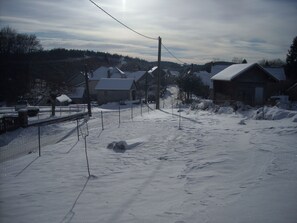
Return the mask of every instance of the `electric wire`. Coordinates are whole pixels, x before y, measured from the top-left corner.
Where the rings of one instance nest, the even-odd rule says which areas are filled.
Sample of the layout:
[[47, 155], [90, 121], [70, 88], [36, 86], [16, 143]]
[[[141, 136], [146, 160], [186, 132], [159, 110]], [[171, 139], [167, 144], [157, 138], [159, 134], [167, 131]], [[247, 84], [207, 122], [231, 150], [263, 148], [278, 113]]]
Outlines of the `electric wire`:
[[162, 42], [162, 45], [169, 54], [178, 61], [183, 64], [188, 64], [184, 62], [176, 57]]
[[133, 32], [145, 38], [153, 40], [158, 40], [158, 38], [154, 38], [143, 34], [131, 28], [116, 18], [106, 11], [101, 7], [93, 1], [92, 0], [88, 0], [92, 3], [98, 8], [104, 12], [106, 14], [116, 21], [120, 24], [128, 29]]
[[[145, 35], [131, 28], [116, 18], [106, 11], [92, 0], [88, 0], [92, 3], [98, 8], [106, 14], [117, 22], [131, 31], [145, 38], [153, 40], [157, 40], [160, 38], [156, 38]], [[162, 42], [161, 44], [168, 53], [180, 63], [184, 64], [188, 64], [184, 62], [175, 56]]]

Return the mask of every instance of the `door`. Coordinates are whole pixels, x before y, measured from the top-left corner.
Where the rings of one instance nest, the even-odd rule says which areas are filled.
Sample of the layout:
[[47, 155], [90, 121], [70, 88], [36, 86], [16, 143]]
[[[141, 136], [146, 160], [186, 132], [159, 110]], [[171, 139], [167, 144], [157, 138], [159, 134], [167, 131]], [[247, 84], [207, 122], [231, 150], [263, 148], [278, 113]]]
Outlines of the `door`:
[[258, 105], [262, 105], [264, 102], [264, 88], [262, 87], [256, 87], [255, 90], [255, 104]]

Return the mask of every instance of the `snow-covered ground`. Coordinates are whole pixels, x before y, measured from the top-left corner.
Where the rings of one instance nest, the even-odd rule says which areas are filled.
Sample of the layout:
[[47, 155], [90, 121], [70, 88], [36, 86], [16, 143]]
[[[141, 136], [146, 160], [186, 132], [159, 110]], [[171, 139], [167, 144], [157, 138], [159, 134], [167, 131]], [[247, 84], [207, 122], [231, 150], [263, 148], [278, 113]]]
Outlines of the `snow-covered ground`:
[[[117, 222], [126, 223], [137, 222], [204, 223], [261, 222], [290, 223], [297, 222], [297, 132], [296, 111], [288, 111], [275, 108], [266, 108], [265, 114], [271, 114], [265, 118], [278, 120], [261, 120], [260, 112], [256, 110], [248, 112], [234, 112], [226, 108], [216, 112], [183, 108], [180, 119], [176, 108], [172, 109], [171, 105], [176, 103], [169, 97], [164, 103], [165, 108], [160, 111], [151, 111], [135, 116], [133, 120], [126, 118], [118, 125], [116, 116], [105, 116], [106, 126], [102, 131], [99, 108], [88, 122], [89, 132], [87, 143], [91, 177], [88, 177], [83, 138], [78, 142], [75, 132], [56, 144], [46, 145], [42, 147], [42, 156], [38, 158], [36, 153], [30, 154], [1, 163], [0, 200], [0, 222], [101, 222], [112, 223]], [[114, 150], [107, 145], [124, 140], [125, 151]], [[75, 122], [52, 126], [58, 130], [62, 128], [70, 130], [76, 127]], [[124, 116], [130, 117], [130, 109], [122, 111]], [[11, 143], [19, 139], [16, 137]], [[291, 115], [285, 115], [287, 111]], [[87, 130], [82, 128], [83, 133]]]

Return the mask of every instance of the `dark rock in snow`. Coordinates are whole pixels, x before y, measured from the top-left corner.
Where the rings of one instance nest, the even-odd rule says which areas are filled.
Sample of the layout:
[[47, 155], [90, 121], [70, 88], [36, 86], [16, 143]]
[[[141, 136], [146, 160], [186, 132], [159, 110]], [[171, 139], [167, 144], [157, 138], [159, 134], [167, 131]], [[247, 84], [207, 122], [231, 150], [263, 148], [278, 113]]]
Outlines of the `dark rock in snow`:
[[113, 142], [109, 144], [108, 144], [107, 148], [110, 149], [111, 149], [116, 152], [124, 153], [127, 150], [128, 146], [126, 142], [127, 141], [120, 141], [118, 142]]

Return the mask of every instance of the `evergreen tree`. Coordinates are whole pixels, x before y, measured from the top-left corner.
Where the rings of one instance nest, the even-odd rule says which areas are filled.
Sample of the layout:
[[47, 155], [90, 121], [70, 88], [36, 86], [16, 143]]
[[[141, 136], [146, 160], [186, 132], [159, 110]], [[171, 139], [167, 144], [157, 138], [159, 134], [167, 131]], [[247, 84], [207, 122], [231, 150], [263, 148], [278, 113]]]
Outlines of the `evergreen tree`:
[[288, 52], [286, 60], [286, 71], [288, 78], [293, 80], [297, 80], [297, 35], [294, 39], [292, 44]]

